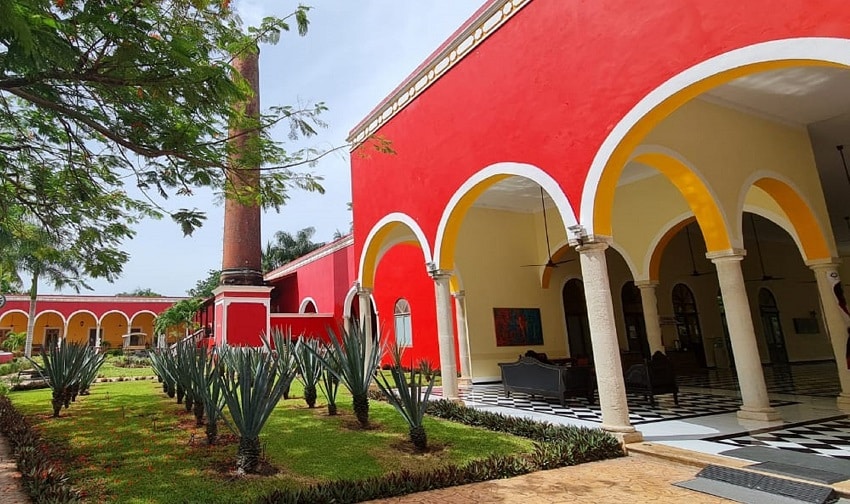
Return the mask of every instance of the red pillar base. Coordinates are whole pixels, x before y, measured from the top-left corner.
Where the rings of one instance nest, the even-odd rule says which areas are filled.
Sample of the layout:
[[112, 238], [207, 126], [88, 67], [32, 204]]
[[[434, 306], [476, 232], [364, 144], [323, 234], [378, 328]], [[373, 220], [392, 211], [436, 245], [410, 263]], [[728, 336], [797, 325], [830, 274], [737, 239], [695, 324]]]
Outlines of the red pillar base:
[[213, 291], [215, 298], [215, 314], [214, 337], [215, 345], [250, 346], [262, 346], [261, 334], [267, 334], [269, 330], [270, 298], [271, 287], [261, 286], [222, 285]]

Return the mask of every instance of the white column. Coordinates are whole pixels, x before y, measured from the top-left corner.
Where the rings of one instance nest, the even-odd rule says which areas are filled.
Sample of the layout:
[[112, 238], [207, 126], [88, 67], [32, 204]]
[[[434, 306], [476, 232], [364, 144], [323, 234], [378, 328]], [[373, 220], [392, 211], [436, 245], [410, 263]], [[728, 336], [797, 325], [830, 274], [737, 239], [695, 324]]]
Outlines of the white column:
[[728, 326], [743, 405], [736, 415], [740, 418], [748, 420], [769, 421], [782, 419], [779, 412], [770, 407], [768, 395], [753, 325], [752, 317], [741, 268], [741, 262], [746, 252], [742, 250], [709, 253], [705, 255], [714, 263], [717, 270], [719, 283]]
[[635, 284], [640, 290], [642, 307], [646, 329], [646, 334], [651, 355], [658, 351], [659, 352], [666, 353], [663, 343], [657, 301], [657, 288], [660, 283], [650, 280], [636, 281]]
[[454, 293], [456, 320], [460, 367], [460, 380], [458, 384], [467, 386], [472, 384], [471, 364], [467, 326], [465, 299], [465, 291], [459, 291]]
[[842, 285], [838, 270], [838, 261], [829, 259], [824, 261], [814, 261], [807, 263], [815, 275], [825, 323], [836, 361], [841, 389], [841, 393], [837, 398], [838, 407], [845, 410], [850, 409], [850, 370], [847, 369], [846, 358], [848, 331], [848, 325], [850, 318], [839, 305], [838, 299], [834, 290], [836, 285]]
[[452, 316], [450, 285], [451, 272], [443, 270], [433, 270], [428, 273], [433, 278], [435, 286], [437, 328], [440, 358], [443, 398], [450, 400], [459, 400], [456, 361], [454, 345], [455, 343]]
[[371, 354], [374, 342], [374, 332], [372, 326], [372, 300], [371, 302], [372, 289], [360, 287], [357, 292], [359, 307], [359, 328], [363, 330], [363, 336], [365, 339], [365, 348], [367, 356]]
[[621, 438], [626, 443], [642, 441], [642, 435], [630, 423], [620, 355], [620, 349], [616, 329], [605, 252], [608, 246], [604, 243], [580, 244], [576, 249], [579, 253], [586, 300], [599, 399], [602, 415], [602, 428]]
[[96, 322], [96, 335], [95, 346], [98, 350], [98, 352], [101, 348], [102, 344], [102, 340], [101, 327], [100, 322]]

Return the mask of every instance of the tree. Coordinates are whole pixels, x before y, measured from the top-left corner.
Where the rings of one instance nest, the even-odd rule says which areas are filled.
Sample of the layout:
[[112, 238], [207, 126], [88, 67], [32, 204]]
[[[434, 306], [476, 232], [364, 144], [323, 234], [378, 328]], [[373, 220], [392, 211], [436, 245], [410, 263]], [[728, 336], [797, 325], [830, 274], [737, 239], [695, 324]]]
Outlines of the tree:
[[208, 270], [208, 276], [204, 279], [197, 281], [195, 287], [188, 290], [187, 293], [191, 296], [196, 298], [207, 299], [213, 296], [213, 290], [220, 285], [220, 280], [221, 270]]
[[115, 295], [121, 297], [161, 297], [161, 294], [158, 293], [149, 288], [143, 288], [139, 287], [129, 292], [122, 292]]
[[[324, 155], [312, 149], [289, 150], [271, 137], [270, 127], [288, 123], [291, 139], [315, 135], [325, 105], [274, 106], [258, 118], [247, 118], [232, 104], [243, 102], [252, 91], [230, 65], [233, 55], [252, 50], [260, 43], [275, 43], [292, 22], [300, 35], [306, 35], [308, 7], [300, 6], [285, 18], [265, 18], [259, 27], [244, 29], [226, 1], [200, 0], [112, 0], [104, 3], [79, 0], [20, 0], [0, 3], [0, 147], [0, 229], [12, 222], [8, 209], [16, 205], [28, 211], [56, 243], [60, 242], [86, 256], [115, 256], [114, 245], [133, 235], [132, 227], [140, 218], [170, 216], [189, 234], [204, 221], [204, 213], [192, 208], [168, 209], [163, 205], [169, 196], [191, 194], [195, 188], [209, 187], [225, 198], [237, 198], [277, 210], [287, 200], [289, 191], [296, 188], [322, 192], [320, 178], [297, 170]], [[224, 175], [228, 158], [246, 166], [263, 166], [260, 188], [236, 192]], [[228, 125], [259, 133], [250, 153], [232, 157]], [[130, 183], [142, 190], [142, 196], [131, 196], [124, 187]]]
[[[77, 247], [62, 240], [63, 228], [57, 228], [52, 232], [40, 226], [36, 218], [19, 207], [10, 207], [13, 220], [0, 229], [0, 250], [4, 250], [0, 262], [3, 270], [15, 272], [17, 283], [23, 283], [22, 274], [26, 274], [30, 283], [29, 291], [30, 301], [26, 342], [24, 351], [25, 357], [30, 357], [32, 352], [33, 336], [37, 306], [38, 284], [40, 280], [46, 280], [57, 289], [69, 287], [78, 292], [83, 288], [89, 288], [83, 279], [88, 276], [105, 278], [111, 281], [119, 275], [126, 258], [126, 254], [111, 248], [101, 249], [101, 253], [94, 256], [87, 256], [84, 251], [85, 247]], [[96, 238], [92, 235], [80, 237], [76, 243], [83, 243]]]
[[325, 245], [324, 241], [320, 243], [315, 243], [310, 240], [315, 232], [315, 228], [311, 227], [307, 227], [296, 232], [295, 236], [285, 231], [277, 231], [274, 235], [273, 241], [268, 242], [262, 256], [262, 264], [264, 272], [269, 272], [293, 260], [303, 256]]

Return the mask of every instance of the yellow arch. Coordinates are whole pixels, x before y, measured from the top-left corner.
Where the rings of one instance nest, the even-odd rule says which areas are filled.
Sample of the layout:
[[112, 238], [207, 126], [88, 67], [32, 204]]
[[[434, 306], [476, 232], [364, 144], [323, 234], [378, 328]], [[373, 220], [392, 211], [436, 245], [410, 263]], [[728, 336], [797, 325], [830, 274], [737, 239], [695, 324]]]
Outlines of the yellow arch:
[[[552, 253], [552, 261], [557, 263], [557, 262], [561, 261], [566, 253], [574, 249], [568, 244], [566, 244], [561, 247]], [[541, 285], [543, 289], [548, 289], [550, 284], [551, 278], [554, 268], [546, 267], [544, 270], [541, 280]]]
[[679, 160], [669, 155], [660, 153], [646, 153], [635, 157], [634, 161], [653, 167], [665, 175], [678, 190], [685, 199], [696, 218], [702, 233], [709, 252], [728, 250], [732, 248], [727, 225], [723, 216], [716, 202], [701, 179], [690, 169]]
[[696, 220], [694, 217], [689, 217], [673, 225], [660, 239], [654, 249], [650, 258], [649, 273], [649, 279], [652, 281], [659, 281], [660, 273], [661, 260], [664, 252], [671, 239], [687, 226]]
[[772, 178], [763, 178], [755, 181], [753, 185], [763, 190], [772, 197], [787, 215], [803, 248], [807, 260], [826, 259], [832, 256], [820, 224], [807, 204], [794, 189], [782, 181]]
[[438, 260], [438, 265], [449, 265], [454, 264], [454, 255], [460, 228], [469, 209], [482, 194], [493, 185], [512, 176], [509, 174], [496, 174], [485, 179], [477, 183], [460, 198], [448, 217], [443, 235], [443, 239]]
[[[847, 68], [846, 66], [818, 60], [790, 59], [755, 63], [720, 72], [683, 89], [667, 98], [640, 119], [621, 140], [608, 159], [603, 170], [596, 188], [593, 206], [593, 228], [595, 234], [612, 236], [612, 220], [614, 196], [620, 175], [632, 152], [655, 127], [677, 109], [692, 99], [716, 87], [741, 77], [760, 72], [793, 67], [810, 66], [822, 66], [840, 68]], [[726, 250], [722, 248], [714, 248], [714, 241], [710, 244], [707, 236], [706, 243], [709, 247], [709, 251]]]

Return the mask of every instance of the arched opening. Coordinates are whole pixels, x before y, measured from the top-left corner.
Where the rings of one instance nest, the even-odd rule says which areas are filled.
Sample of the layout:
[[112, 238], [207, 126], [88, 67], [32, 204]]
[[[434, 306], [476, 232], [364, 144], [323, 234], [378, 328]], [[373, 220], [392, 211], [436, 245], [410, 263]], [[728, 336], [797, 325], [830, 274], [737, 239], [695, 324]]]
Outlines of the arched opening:
[[586, 301], [585, 298], [583, 281], [574, 277], [566, 282], [562, 290], [562, 302], [566, 324], [570, 356], [580, 364], [588, 364], [593, 361], [593, 356]]
[[646, 324], [643, 310], [640, 290], [633, 281], [628, 281], [623, 286], [621, 290], [621, 298], [628, 350], [634, 353], [638, 353], [645, 358], [650, 358], [650, 351], [646, 331]]
[[760, 316], [761, 316], [763, 335], [769, 352], [771, 363], [775, 365], [784, 365], [788, 364], [788, 356], [778, 307], [774, 295], [769, 289], [762, 287], [759, 291], [758, 299]]
[[93, 312], [86, 310], [82, 310], [72, 313], [69, 317], [67, 326], [68, 328], [66, 339], [69, 343], [85, 344], [92, 346], [96, 346], [96, 333], [97, 319]]
[[[124, 340], [123, 336], [128, 333], [129, 325], [129, 320], [125, 313], [117, 311], [110, 311], [101, 316], [100, 323], [100, 331], [101, 347], [109, 349], [115, 349], [122, 348], [124, 344]], [[93, 331], [90, 337], [90, 342], [93, 338], [96, 342], [98, 333]]]
[[308, 297], [303, 300], [302, 301], [299, 308], [299, 313], [318, 313], [316, 302], [313, 299]]
[[394, 308], [394, 333], [396, 345], [401, 348], [409, 347], [413, 346], [413, 341], [411, 317], [411, 310], [410, 305], [406, 299], [402, 298], [396, 301]]
[[11, 310], [0, 315], [0, 349], [10, 333], [20, 333], [26, 331], [27, 327], [28, 316], [26, 312], [19, 310]]
[[677, 338], [674, 344], [676, 349], [688, 355], [698, 367], [703, 368], [707, 367], [706, 350], [704, 346], [696, 300], [690, 288], [686, 284], [680, 283], [674, 286], [672, 293], [672, 301], [675, 317]]

